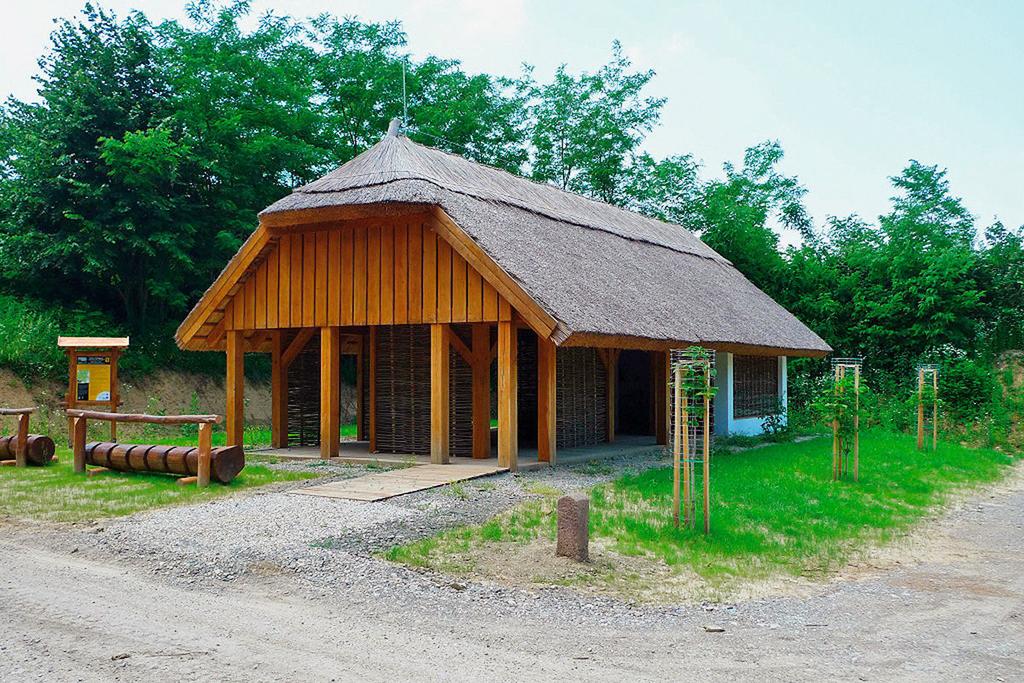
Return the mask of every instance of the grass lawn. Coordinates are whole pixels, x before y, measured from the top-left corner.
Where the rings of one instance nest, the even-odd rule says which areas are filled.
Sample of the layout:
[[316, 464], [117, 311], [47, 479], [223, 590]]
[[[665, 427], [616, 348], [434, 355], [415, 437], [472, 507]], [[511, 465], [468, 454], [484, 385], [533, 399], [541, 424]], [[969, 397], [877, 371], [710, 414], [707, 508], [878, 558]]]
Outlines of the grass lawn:
[[[820, 576], [839, 568], [865, 547], [890, 540], [943, 503], [951, 493], [966, 486], [995, 481], [1004, 474], [1014, 458], [1000, 452], [941, 443], [937, 451], [917, 452], [914, 436], [871, 430], [861, 434], [860, 482], [831, 482], [831, 439], [819, 438], [794, 444], [774, 444], [749, 451], [713, 456], [711, 470], [711, 534], [675, 529], [672, 522], [672, 468], [666, 466], [626, 475], [591, 489], [590, 527], [592, 541], [624, 558], [644, 558], [675, 574], [692, 572], [713, 586], [778, 575]], [[556, 521], [554, 507], [559, 492], [536, 490], [538, 497], [479, 526], [463, 527], [386, 552], [390, 560], [436, 569], [472, 572], [487, 548], [554, 540]]]
[[45, 467], [16, 468], [0, 467], [0, 520], [7, 518], [28, 519], [58, 522], [78, 522], [124, 515], [167, 505], [202, 502], [245, 489], [276, 482], [306, 479], [320, 476], [314, 473], [273, 470], [261, 464], [247, 464], [242, 473], [227, 485], [215, 483], [204, 489], [191, 485], [178, 485], [176, 477], [156, 474], [107, 472], [90, 478], [72, 471], [70, 449], [58, 449], [59, 462]]

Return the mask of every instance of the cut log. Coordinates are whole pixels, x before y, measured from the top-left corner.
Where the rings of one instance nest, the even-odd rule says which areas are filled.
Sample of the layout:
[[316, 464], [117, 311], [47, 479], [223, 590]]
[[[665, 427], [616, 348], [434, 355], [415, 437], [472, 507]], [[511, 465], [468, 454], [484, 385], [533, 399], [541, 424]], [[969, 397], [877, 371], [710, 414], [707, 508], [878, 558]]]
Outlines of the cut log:
[[[34, 465], [48, 465], [55, 454], [55, 443], [50, 437], [43, 435], [30, 434], [27, 438], [26, 457], [28, 463]], [[16, 459], [17, 441], [16, 435], [0, 437], [0, 459]]]
[[[146, 472], [174, 474], [184, 476], [196, 476], [198, 472], [198, 461], [199, 451], [198, 447], [124, 444], [105, 442], [90, 442], [85, 445], [85, 459], [87, 464], [125, 472]], [[211, 479], [221, 483], [230, 483], [241, 471], [245, 464], [244, 452], [240, 446], [226, 446], [211, 449]]]

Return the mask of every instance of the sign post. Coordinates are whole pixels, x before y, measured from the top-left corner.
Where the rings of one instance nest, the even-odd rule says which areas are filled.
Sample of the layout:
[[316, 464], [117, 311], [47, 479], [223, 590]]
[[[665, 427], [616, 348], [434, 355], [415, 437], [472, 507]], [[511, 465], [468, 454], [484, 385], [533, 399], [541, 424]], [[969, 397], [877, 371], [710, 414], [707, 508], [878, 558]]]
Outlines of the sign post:
[[[97, 409], [109, 412], [116, 412], [121, 403], [118, 384], [118, 361], [121, 354], [129, 345], [129, 337], [61, 337], [57, 340], [58, 347], [64, 349], [69, 359], [68, 391], [64, 403], [65, 409]], [[110, 440], [116, 442], [116, 421], [110, 421]], [[71, 418], [69, 418], [69, 439], [72, 432]]]

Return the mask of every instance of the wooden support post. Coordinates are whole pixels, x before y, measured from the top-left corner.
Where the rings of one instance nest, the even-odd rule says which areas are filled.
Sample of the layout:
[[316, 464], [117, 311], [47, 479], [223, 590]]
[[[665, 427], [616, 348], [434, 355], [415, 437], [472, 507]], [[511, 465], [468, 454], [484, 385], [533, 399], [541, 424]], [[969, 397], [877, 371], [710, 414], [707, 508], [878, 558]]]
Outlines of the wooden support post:
[[[110, 412], [114, 413], [118, 412], [119, 403], [118, 372], [118, 364], [120, 353], [120, 349], [112, 349], [110, 356]], [[111, 442], [117, 442], [117, 420], [110, 420], [110, 438]]]
[[320, 348], [320, 446], [321, 458], [326, 460], [339, 455], [340, 443], [340, 377], [341, 343], [340, 327], [322, 327], [321, 331]]
[[86, 469], [85, 452], [87, 421], [84, 417], [72, 418], [72, 424], [71, 437], [73, 453], [73, 471], [76, 473], [84, 473]]
[[367, 345], [364, 336], [360, 334], [359, 339], [359, 347], [356, 359], [356, 424], [357, 440], [362, 441], [366, 440], [366, 430], [364, 424], [364, 393], [365, 389], [363, 375], [363, 370]]
[[29, 464], [29, 415], [17, 415], [17, 438], [14, 442], [14, 464], [18, 467], [27, 467]]
[[273, 448], [288, 448], [288, 382], [287, 367], [283, 364], [284, 342], [284, 333], [279, 330], [273, 333], [271, 339], [271, 363], [272, 395], [271, 440]]
[[237, 330], [228, 330], [226, 334], [226, 441], [227, 445], [243, 446], [244, 420], [244, 340], [242, 332]]
[[670, 390], [668, 379], [669, 375], [669, 356], [667, 352], [653, 351], [651, 355], [654, 379], [653, 394], [655, 410], [655, 436], [657, 444], [664, 445], [668, 443], [668, 417], [671, 403], [669, 394]]
[[550, 340], [538, 336], [538, 373], [537, 396], [537, 427], [538, 459], [542, 462], [547, 462], [552, 466], [556, 464], [557, 439], [556, 370], [556, 345]]
[[673, 516], [675, 528], [679, 528], [680, 520], [680, 497], [682, 426], [682, 415], [681, 411], [682, 401], [682, 382], [683, 370], [682, 366], [676, 366], [674, 373], [674, 380], [673, 384], [674, 394], [672, 403], [673, 408]]
[[918, 451], [924, 450], [925, 444], [925, 368], [918, 368]]
[[369, 432], [367, 436], [369, 444], [368, 449], [371, 454], [377, 452], [376, 429], [376, 341], [377, 331], [375, 326], [371, 326], [369, 330], [368, 341], [369, 349], [368, 360], [369, 364], [368, 373], [368, 396], [367, 400], [368, 420], [367, 428]]
[[211, 454], [212, 450], [212, 424], [208, 423], [200, 423], [198, 426], [198, 447], [197, 470], [196, 482], [198, 487], [207, 487], [210, 482]]
[[710, 372], [710, 361], [704, 361], [705, 383], [703, 433], [703, 503], [704, 533], [708, 534], [710, 530], [710, 508], [709, 504], [710, 486], [710, 436], [709, 432], [711, 423], [710, 400], [711, 377]]
[[515, 325], [510, 321], [498, 322], [498, 458], [499, 466], [506, 467], [511, 471], [516, 471], [518, 466], [518, 422], [517, 399], [517, 331]]
[[431, 451], [431, 464], [445, 464], [449, 462], [449, 450], [450, 404], [449, 384], [450, 326], [445, 323], [436, 323], [431, 325], [431, 371], [430, 378]]
[[937, 420], [937, 403], [938, 381], [938, 371], [934, 369], [932, 373], [933, 389], [933, 404], [932, 409], [933, 423], [932, 427], [933, 445], [933, 450], [937, 450], [937, 433], [938, 429]]
[[471, 352], [473, 360], [472, 367], [472, 425], [473, 433], [472, 454], [474, 459], [485, 459], [491, 456], [491, 429], [490, 425], [491, 407], [490, 399], [491, 391], [491, 361], [490, 328], [489, 324], [483, 323], [472, 326]]
[[[66, 405], [67, 410], [76, 408], [77, 398], [77, 349], [73, 347], [67, 349], [69, 360], [69, 384]], [[74, 418], [68, 417], [68, 442], [69, 446], [73, 445]]]

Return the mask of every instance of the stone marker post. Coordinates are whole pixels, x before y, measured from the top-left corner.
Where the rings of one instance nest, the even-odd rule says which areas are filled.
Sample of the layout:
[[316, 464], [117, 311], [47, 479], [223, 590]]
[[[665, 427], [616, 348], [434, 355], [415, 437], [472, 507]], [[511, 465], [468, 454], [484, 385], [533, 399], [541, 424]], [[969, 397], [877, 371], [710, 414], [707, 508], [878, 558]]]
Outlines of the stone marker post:
[[580, 562], [587, 561], [589, 554], [589, 499], [586, 493], [575, 493], [560, 497], [557, 506], [557, 536], [556, 555], [565, 556]]

